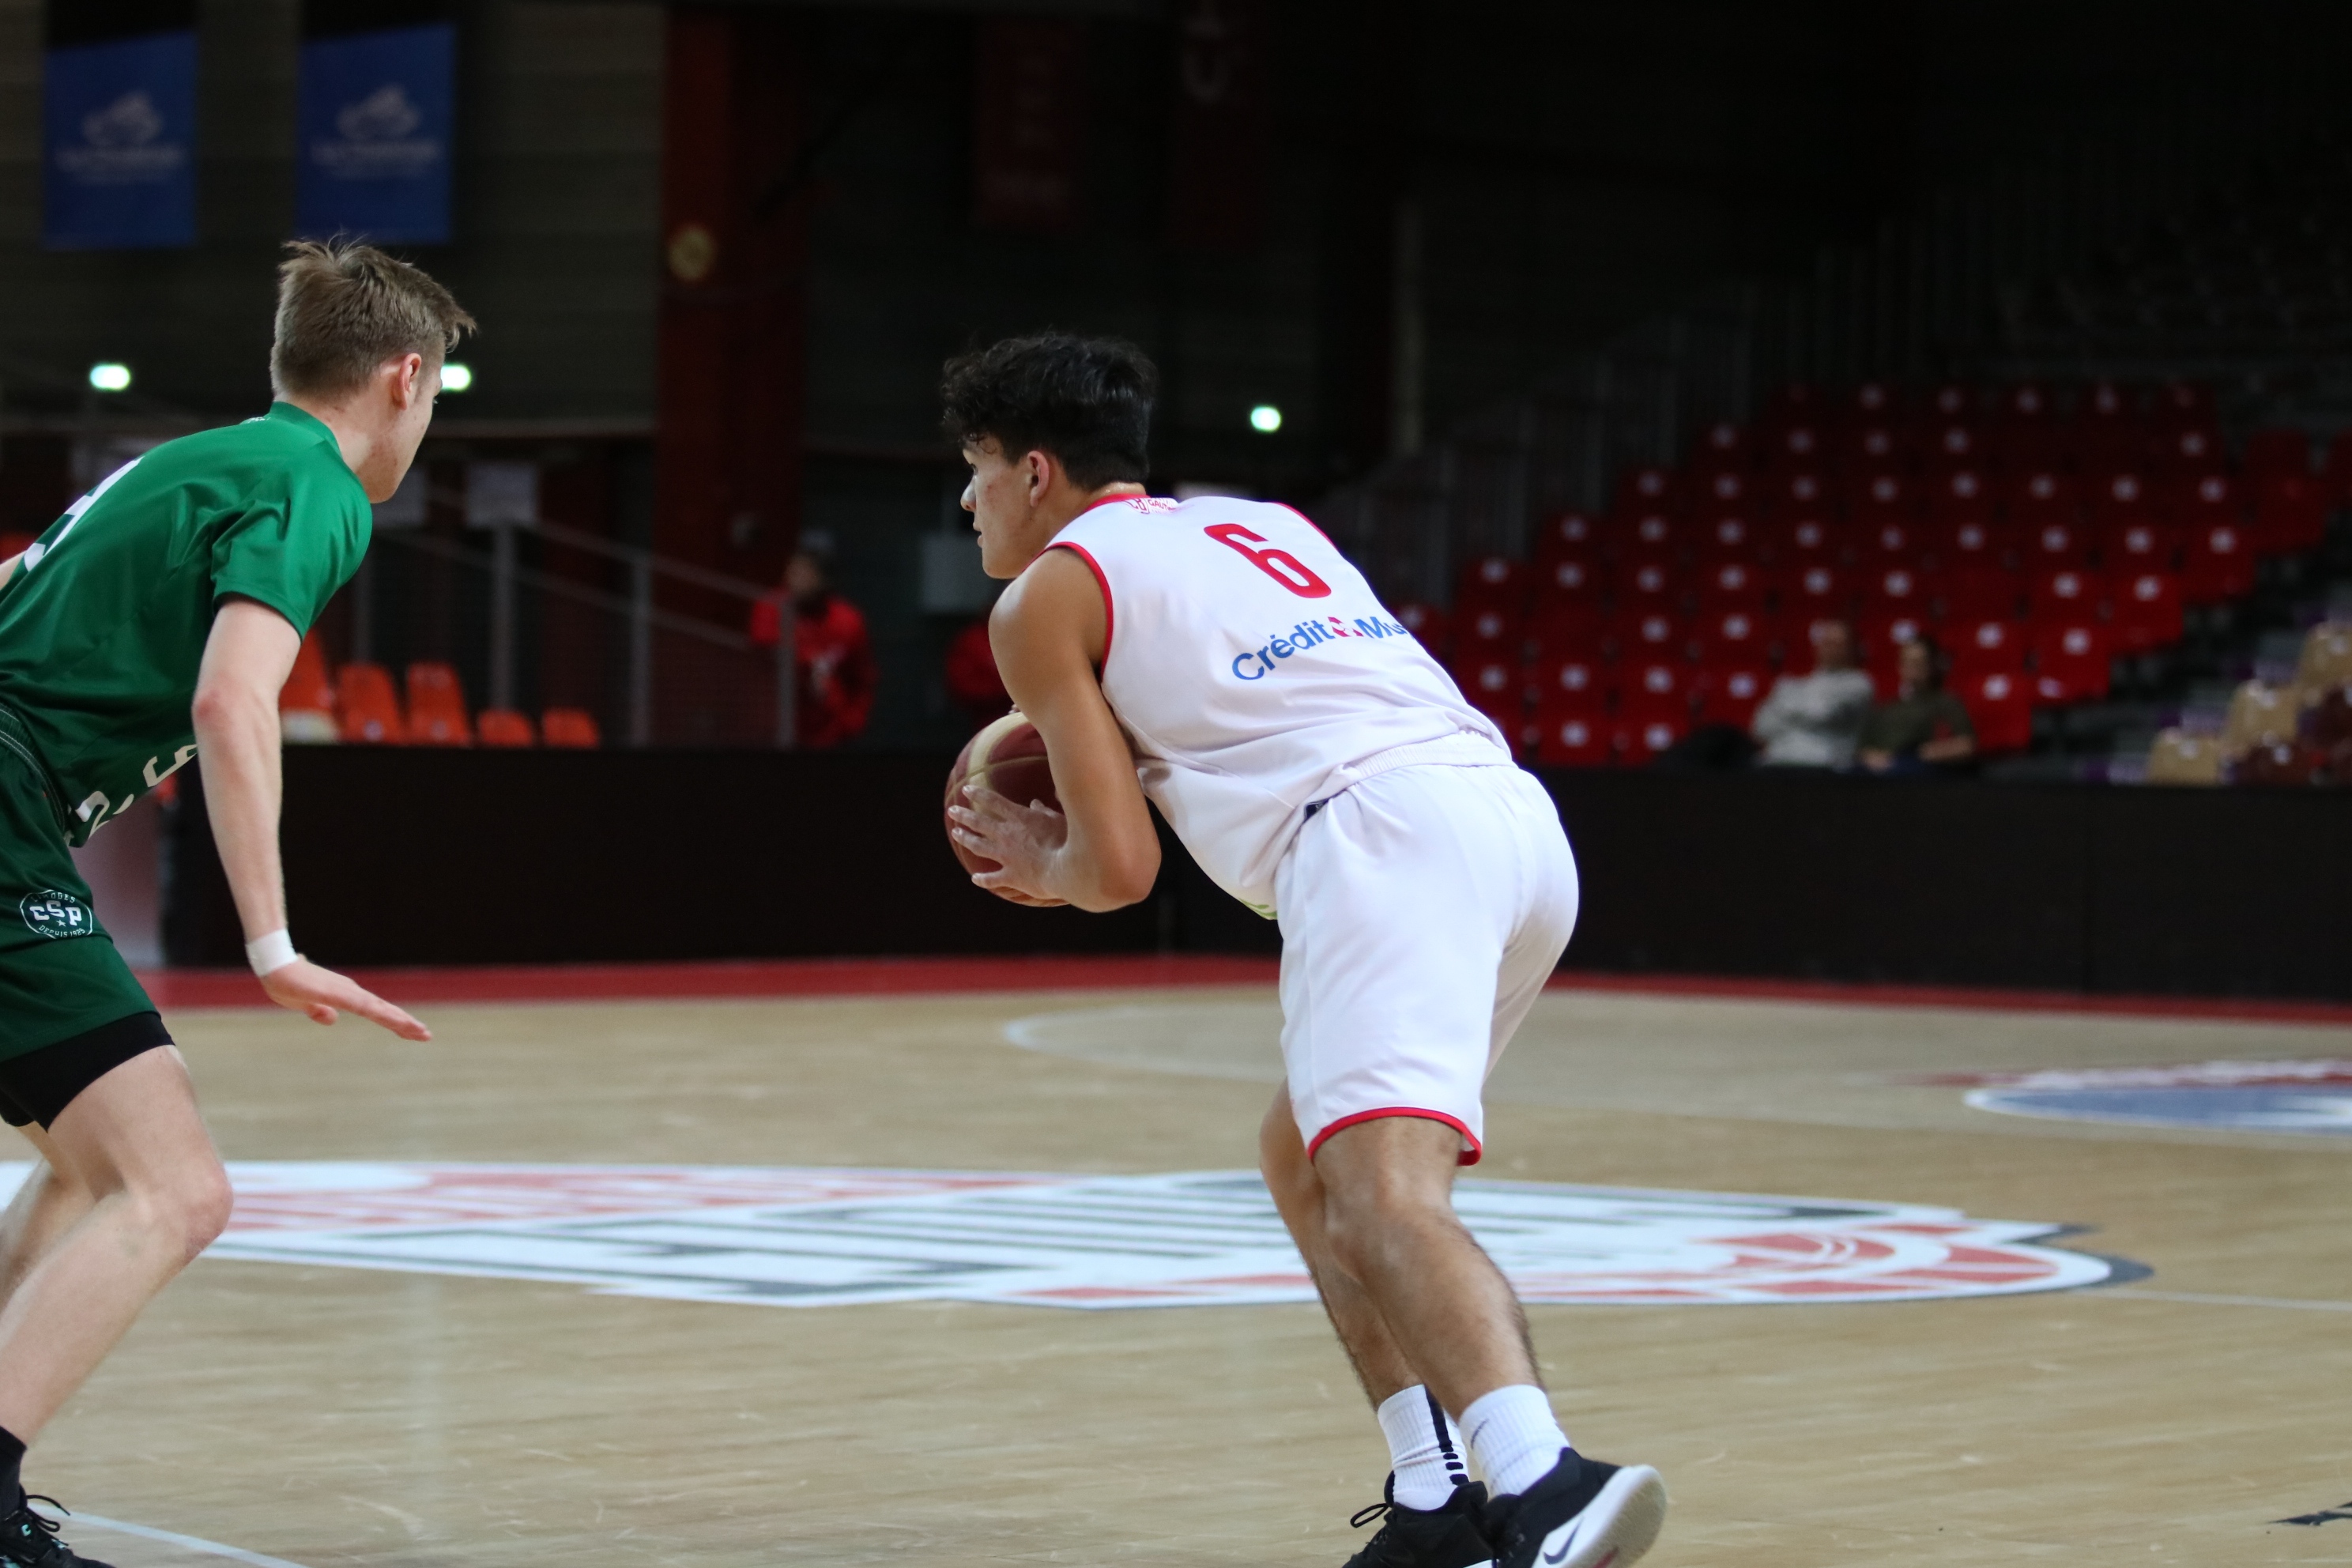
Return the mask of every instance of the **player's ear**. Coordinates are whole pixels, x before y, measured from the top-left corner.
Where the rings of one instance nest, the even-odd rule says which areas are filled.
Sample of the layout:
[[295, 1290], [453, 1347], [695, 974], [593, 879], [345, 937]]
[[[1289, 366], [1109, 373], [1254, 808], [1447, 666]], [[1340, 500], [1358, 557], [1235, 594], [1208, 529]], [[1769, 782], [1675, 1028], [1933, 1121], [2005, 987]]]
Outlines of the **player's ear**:
[[1029, 496], [1033, 504], [1041, 500], [1051, 487], [1055, 470], [1055, 460], [1050, 454], [1040, 449], [1033, 449], [1025, 454], [1024, 460]]

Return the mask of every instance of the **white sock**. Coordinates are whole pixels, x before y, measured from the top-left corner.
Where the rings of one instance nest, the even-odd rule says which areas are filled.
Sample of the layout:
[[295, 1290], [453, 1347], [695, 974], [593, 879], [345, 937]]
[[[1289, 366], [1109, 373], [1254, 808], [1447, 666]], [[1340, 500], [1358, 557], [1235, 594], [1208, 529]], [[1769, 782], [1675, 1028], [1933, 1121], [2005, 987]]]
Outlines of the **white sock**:
[[1486, 1478], [1490, 1490], [1498, 1496], [1523, 1493], [1559, 1463], [1561, 1449], [1570, 1446], [1542, 1388], [1533, 1385], [1511, 1385], [1495, 1390], [1473, 1403], [1465, 1410], [1461, 1426], [1467, 1431], [1469, 1447]]
[[1424, 1385], [1415, 1385], [1394, 1394], [1379, 1407], [1378, 1419], [1390, 1445], [1393, 1479], [1392, 1500], [1399, 1505], [1426, 1511], [1443, 1508], [1454, 1489], [1468, 1479], [1461, 1432]]

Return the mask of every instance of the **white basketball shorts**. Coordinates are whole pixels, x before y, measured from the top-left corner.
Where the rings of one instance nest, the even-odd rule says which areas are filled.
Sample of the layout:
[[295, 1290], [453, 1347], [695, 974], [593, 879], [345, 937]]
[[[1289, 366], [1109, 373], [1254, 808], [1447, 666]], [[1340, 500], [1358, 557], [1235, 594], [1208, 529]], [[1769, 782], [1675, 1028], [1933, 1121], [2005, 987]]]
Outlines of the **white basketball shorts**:
[[1424, 1117], [1454, 1127], [1464, 1139], [1463, 1163], [1476, 1163], [1483, 1148], [1482, 1084], [1553, 971], [1572, 931], [1579, 907], [1578, 870], [1554, 805], [1538, 780], [1517, 766], [1413, 765], [1378, 774], [1330, 798], [1306, 822], [1277, 871], [1284, 1056], [1294, 1114], [1310, 1156], [1328, 1137], [1357, 1122], [1390, 1116]]

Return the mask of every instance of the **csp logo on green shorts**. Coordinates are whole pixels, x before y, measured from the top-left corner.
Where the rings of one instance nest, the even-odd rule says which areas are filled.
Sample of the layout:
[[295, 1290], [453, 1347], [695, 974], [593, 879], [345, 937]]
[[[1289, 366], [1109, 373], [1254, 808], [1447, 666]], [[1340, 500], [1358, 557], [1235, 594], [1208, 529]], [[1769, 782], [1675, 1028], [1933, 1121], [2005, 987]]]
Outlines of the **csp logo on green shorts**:
[[87, 936], [95, 933], [98, 925], [89, 905], [73, 894], [55, 889], [46, 889], [26, 895], [19, 903], [19, 912], [26, 926], [37, 934], [46, 938], [61, 939]]

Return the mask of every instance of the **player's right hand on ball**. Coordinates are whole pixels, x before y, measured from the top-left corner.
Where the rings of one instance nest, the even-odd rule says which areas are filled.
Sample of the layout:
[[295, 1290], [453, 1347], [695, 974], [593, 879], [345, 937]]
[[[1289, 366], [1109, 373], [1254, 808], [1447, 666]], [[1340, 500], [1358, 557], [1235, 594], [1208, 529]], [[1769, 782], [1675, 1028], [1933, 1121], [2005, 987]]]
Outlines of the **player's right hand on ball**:
[[381, 999], [347, 977], [301, 958], [262, 977], [260, 984], [272, 1000], [281, 1006], [301, 1012], [320, 1025], [333, 1025], [341, 1012], [348, 1012], [368, 1020], [405, 1039], [421, 1042], [432, 1039], [430, 1029], [402, 1009]]

